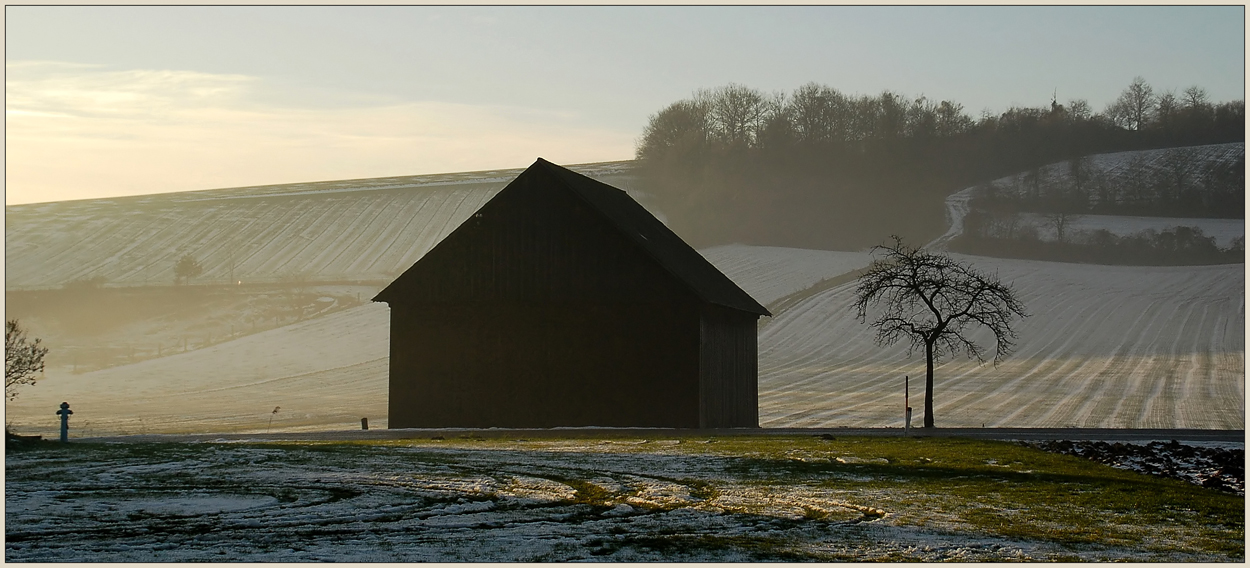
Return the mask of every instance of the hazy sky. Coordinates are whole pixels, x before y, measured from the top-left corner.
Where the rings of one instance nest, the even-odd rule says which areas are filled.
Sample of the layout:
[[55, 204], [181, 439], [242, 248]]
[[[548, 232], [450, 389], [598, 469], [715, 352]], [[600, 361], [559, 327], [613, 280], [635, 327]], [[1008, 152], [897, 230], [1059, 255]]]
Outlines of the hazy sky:
[[539, 156], [565, 164], [628, 159], [649, 115], [697, 90], [735, 82], [767, 91], [787, 91], [814, 80], [850, 94], [877, 94], [883, 90], [961, 103], [972, 117], [1017, 105], [1042, 106], [1056, 90], [1060, 102], [1083, 97], [1099, 112], [1138, 74], [1161, 92], [1200, 84], [1215, 102], [1245, 98], [1244, 7], [169, 7], [8, 7], [6, 11], [6, 204], [280, 183], [523, 167]]

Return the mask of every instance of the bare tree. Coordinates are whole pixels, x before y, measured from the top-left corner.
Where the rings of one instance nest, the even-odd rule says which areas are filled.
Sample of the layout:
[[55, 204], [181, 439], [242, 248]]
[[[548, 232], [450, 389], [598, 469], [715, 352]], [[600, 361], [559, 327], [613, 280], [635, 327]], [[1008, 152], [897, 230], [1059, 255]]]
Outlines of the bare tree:
[[1108, 107], [1106, 114], [1117, 125], [1133, 130], [1141, 130], [1152, 118], [1156, 102], [1152, 88], [1139, 75], [1121, 94], [1117, 100]]
[[806, 143], [822, 143], [842, 140], [846, 138], [848, 108], [850, 104], [846, 97], [836, 90], [813, 82], [804, 85], [795, 90], [789, 101], [789, 107], [797, 139]]
[[6, 394], [7, 400], [14, 400], [18, 394], [16, 389], [20, 385], [28, 384], [33, 385], [36, 381], [35, 375], [44, 371], [44, 357], [49, 350], [45, 347], [40, 346], [41, 340], [36, 338], [31, 341], [27, 340], [25, 330], [21, 329], [17, 320], [6, 320], [6, 344], [5, 348], [6, 364]]
[[1177, 98], [1173, 91], [1169, 90], [1155, 98], [1154, 114], [1156, 123], [1165, 128], [1171, 128], [1174, 123], [1181, 108], [1180, 102]]
[[1067, 106], [1069, 119], [1073, 121], [1085, 121], [1089, 119], [1091, 115], [1091, 110], [1087, 100], [1083, 99], [1074, 99], [1069, 101]]
[[962, 105], [945, 100], [940, 102], [936, 110], [937, 116], [937, 132], [939, 136], [948, 137], [963, 133], [971, 129], [973, 125], [972, 121], [963, 111]]
[[1199, 156], [1193, 148], [1174, 148], [1164, 153], [1162, 173], [1165, 178], [1160, 185], [1160, 199], [1161, 205], [1175, 207], [1181, 204], [1189, 194], [1194, 194], [1195, 198], [1200, 199], [1193, 190], [1197, 187], [1193, 180], [1200, 173]]
[[924, 428], [934, 428], [933, 399], [934, 362], [962, 350], [969, 357], [984, 363], [984, 350], [970, 339], [971, 328], [979, 325], [993, 331], [995, 338], [995, 365], [1012, 351], [1016, 335], [1011, 326], [1015, 317], [1028, 317], [1011, 287], [945, 255], [906, 246], [898, 236], [892, 236], [893, 244], [874, 247], [874, 255], [884, 253], [883, 257], [876, 258], [857, 282], [855, 307], [860, 321], [867, 322], [869, 308], [883, 307], [870, 325], [876, 329], [876, 340], [879, 345], [892, 344], [905, 337], [910, 340], [909, 355], [916, 349], [923, 346], [926, 358], [926, 383]]
[[880, 95], [875, 108], [877, 112], [875, 118], [875, 137], [879, 139], [892, 139], [907, 136], [907, 110], [911, 103], [906, 97], [887, 90]]
[[915, 138], [926, 138], [936, 135], [938, 131], [938, 106], [921, 95], [916, 99], [912, 101], [906, 111], [906, 118], [905, 133], [909, 136]]
[[674, 148], [689, 145], [701, 145], [707, 141], [707, 106], [696, 101], [683, 100], [672, 104], [650, 117], [636, 150], [636, 158], [643, 160], [649, 160], [659, 158]]
[[1044, 214], [1043, 216], [1049, 226], [1054, 229], [1057, 242], [1064, 243], [1066, 230], [1077, 215], [1061, 209]]
[[732, 83], [711, 91], [701, 91], [696, 94], [696, 101], [704, 102], [709, 110], [710, 125], [713, 133], [724, 143], [754, 145], [755, 136], [762, 126], [769, 107], [767, 98], [757, 90], [741, 85]]
[[784, 92], [776, 92], [765, 99], [765, 112], [763, 117], [760, 121], [756, 137], [756, 147], [783, 147], [790, 146], [798, 139], [793, 120], [791, 107]]
[[190, 279], [199, 276], [203, 271], [202, 265], [190, 254], [184, 254], [176, 263], [174, 268], [175, 278], [175, 285], [181, 283], [185, 284], [189, 283]]
[[1202, 88], [1196, 85], [1188, 88], [1183, 92], [1183, 102], [1188, 109], [1192, 111], [1208, 106], [1208, 99], [1206, 91]]
[[1070, 205], [1084, 209], [1089, 207], [1089, 199], [1094, 182], [1093, 178], [1099, 174], [1093, 164], [1092, 159], [1088, 156], [1079, 156], [1068, 161], [1068, 173], [1072, 184], [1068, 195]]

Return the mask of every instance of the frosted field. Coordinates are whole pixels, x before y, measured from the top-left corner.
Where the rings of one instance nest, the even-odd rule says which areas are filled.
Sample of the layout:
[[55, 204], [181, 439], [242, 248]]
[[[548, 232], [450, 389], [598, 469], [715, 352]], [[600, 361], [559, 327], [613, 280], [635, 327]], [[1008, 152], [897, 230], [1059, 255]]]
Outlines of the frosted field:
[[385, 304], [369, 304], [188, 352], [82, 374], [50, 369], [36, 386], [23, 389], [17, 400], [6, 404], [6, 419], [21, 431], [54, 436], [59, 424], [53, 414], [63, 400], [71, 403], [73, 429], [82, 436], [120, 433], [266, 431], [272, 417], [274, 431], [306, 429], [360, 428], [360, 417], [369, 418], [371, 427], [386, 427], [389, 311]]
[[[1244, 265], [1184, 267], [1117, 267], [956, 256], [1014, 285], [1031, 316], [1018, 326], [1017, 351], [996, 368], [957, 358], [935, 370], [935, 413], [938, 426], [1107, 427], [1244, 428], [1245, 326]], [[906, 345], [878, 348], [868, 327], [853, 319], [853, 282], [814, 295], [767, 323], [759, 332], [761, 426], [902, 426], [903, 375], [910, 375], [915, 424], [921, 420], [924, 368], [923, 352], [906, 358]]]
[[[1197, 267], [1117, 267], [961, 257], [1018, 285], [1032, 317], [1021, 324], [1018, 352], [997, 368], [957, 359], [937, 368], [938, 426], [1244, 428], [1244, 265]], [[173, 260], [185, 251], [197, 255], [206, 266], [201, 281], [224, 280], [232, 267], [237, 280], [375, 280], [382, 284], [412, 264], [520, 171], [502, 171], [281, 185], [102, 200], [6, 207], [6, 287], [57, 287], [75, 278], [102, 274], [112, 284], [168, 283]], [[71, 402], [75, 436], [165, 432], [255, 432], [280, 431], [356, 428], [365, 416], [373, 427], [385, 427], [389, 315], [385, 305], [366, 305], [188, 352], [82, 374], [58, 368], [6, 406], [6, 421], [24, 433], [54, 436], [58, 403]], [[761, 425], [768, 426], [900, 426], [902, 375], [913, 376], [913, 408], [921, 408], [923, 359], [905, 356], [905, 347], [879, 348], [849, 310], [853, 284], [833, 285], [870, 262], [868, 253], [729, 245], [701, 250], [711, 262], [776, 314], [762, 323], [759, 337]], [[1184, 222], [1225, 240], [1244, 234], [1244, 223], [1238, 221], [1083, 216], [1074, 226], [1136, 232], [1138, 224]], [[1094, 155], [1094, 165], [1111, 176], [1131, 163], [1162, 164], [1166, 151]], [[630, 177], [626, 164], [582, 165], [574, 169], [629, 190]], [[947, 198], [951, 231], [929, 245], [937, 247], [960, 232], [971, 187]], [[1197, 148], [1202, 160], [1231, 160], [1244, 155], [1244, 143]]]
[[[225, 283], [232, 277], [243, 282], [308, 281], [389, 281], [412, 264], [521, 172], [512, 170], [338, 181], [212, 190], [122, 198], [7, 206], [5, 210], [6, 290], [56, 288], [79, 278], [104, 277], [108, 285], [172, 285], [174, 262], [186, 253], [198, 259], [205, 270], [195, 281]], [[628, 190], [631, 182], [625, 163], [575, 165], [571, 169]]]
[[[1245, 500], [1172, 480], [1156, 479], [1006, 443], [932, 439], [832, 440], [806, 437], [770, 439], [717, 438], [536, 440], [426, 439], [366, 444], [258, 443], [128, 444], [57, 444], [6, 453], [5, 558], [6, 562], [401, 561], [704, 561], [886, 560], [935, 561], [1033, 560], [1244, 561], [1244, 528], [1232, 519]], [[1062, 495], [1067, 505], [1054, 508], [1051, 495]]]
[[766, 306], [786, 296], [811, 287], [822, 281], [865, 267], [871, 263], [872, 257], [867, 252], [845, 252], [773, 247], [748, 246], [735, 244], [702, 249], [700, 253], [760, 303]]
[[[1131, 176], [1143, 179], [1170, 168], [1168, 162], [1179, 152], [1184, 152], [1191, 164], [1189, 171], [1193, 183], [1199, 183], [1202, 179], [1197, 168], [1212, 163], [1232, 163], [1239, 159], [1244, 159], [1245, 143], [1231, 143], [1172, 149], [1122, 152], [1092, 155], [1089, 162], [1090, 168], [1108, 180], [1119, 182]], [[1206, 236], [1215, 236], [1217, 245], [1226, 249], [1236, 238], [1245, 236], [1244, 220], [1147, 217], [1096, 215], [1073, 216], [1072, 227], [1073, 231], [1090, 231], [1105, 229], [1118, 236], [1125, 236], [1148, 229], [1161, 230], [1181, 226], [1201, 228]], [[948, 231], [926, 247], [941, 246], [963, 232], [963, 217], [969, 212], [969, 202], [979, 191], [979, 186], [973, 186], [950, 195], [946, 200]], [[1070, 184], [1070, 165], [1066, 161], [1047, 165], [1038, 170], [1047, 184]], [[1036, 215], [1025, 214], [1026, 218], [1039, 228], [1039, 237], [1054, 241], [1055, 233]], [[1023, 173], [995, 179], [991, 182], [1004, 189], [1021, 186]]]
[[[54, 412], [62, 401], [71, 401], [75, 426], [88, 436], [115, 433], [266, 431], [272, 418], [274, 431], [359, 427], [360, 417], [369, 418], [371, 427], [386, 427], [389, 310], [384, 303], [358, 307], [194, 351], [88, 373], [73, 374], [64, 369], [49, 369], [37, 387], [24, 389], [17, 400], [7, 405], [7, 420], [27, 432], [54, 436], [56, 424], [47, 418], [49, 407]], [[867, 254], [733, 245], [706, 250], [709, 260], [757, 298], [779, 298], [805, 289], [818, 282], [868, 264]]]
[[[1245, 142], [1150, 150], [1118, 152], [1090, 155], [1089, 166], [1094, 172], [1113, 182], [1123, 182], [1127, 180], [1146, 180], [1158, 175], [1164, 175], [1177, 167], [1189, 175], [1192, 183], [1199, 184], [1203, 181], [1201, 168], [1211, 163], [1232, 164], [1245, 156]], [[1070, 184], [1071, 172], [1069, 163], [1065, 161], [1050, 164], [1039, 169], [1043, 184]], [[1021, 186], [1025, 173], [1021, 173], [994, 180], [994, 183], [1004, 188]]]
[[[938, 366], [935, 398], [938, 426], [1244, 428], [1244, 265], [1189, 267], [1114, 267], [960, 256], [1016, 285], [1032, 317], [1019, 326], [1018, 352], [996, 368], [959, 359]], [[79, 375], [49, 372], [46, 379], [7, 405], [7, 420], [23, 432], [55, 435], [57, 407], [63, 399], [72, 403], [75, 434], [266, 431], [271, 417], [274, 431], [358, 428], [360, 417], [368, 417], [372, 427], [385, 427], [389, 312], [385, 305], [366, 305], [190, 352]], [[902, 375], [910, 375], [918, 424], [924, 366], [922, 355], [906, 356], [904, 347], [878, 348], [872, 342], [869, 328], [856, 322], [850, 309], [853, 283], [814, 293], [764, 323], [759, 334], [761, 425], [770, 427], [901, 426]], [[860, 267], [865, 254], [736, 245], [705, 250], [709, 259], [749, 292], [761, 298], [779, 298], [808, 289], [812, 283]]]

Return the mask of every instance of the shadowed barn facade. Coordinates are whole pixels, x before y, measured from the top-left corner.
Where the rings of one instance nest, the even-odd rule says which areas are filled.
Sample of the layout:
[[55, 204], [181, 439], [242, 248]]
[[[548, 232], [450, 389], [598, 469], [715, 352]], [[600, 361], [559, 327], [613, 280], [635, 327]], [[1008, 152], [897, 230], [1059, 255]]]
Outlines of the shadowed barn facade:
[[623, 191], [539, 159], [373, 299], [390, 305], [389, 427], [394, 428], [433, 427], [538, 427], [585, 426], [701, 428], [758, 426], [756, 321], [767, 311]]

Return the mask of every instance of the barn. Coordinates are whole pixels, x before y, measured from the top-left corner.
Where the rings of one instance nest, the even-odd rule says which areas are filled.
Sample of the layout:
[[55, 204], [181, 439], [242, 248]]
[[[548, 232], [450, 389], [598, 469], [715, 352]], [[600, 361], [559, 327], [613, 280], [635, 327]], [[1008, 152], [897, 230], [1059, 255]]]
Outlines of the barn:
[[756, 321], [770, 313], [623, 191], [556, 165], [540, 158], [373, 299], [390, 306], [389, 428], [472, 427], [568, 427], [577, 426], [701, 428], [758, 426]]

